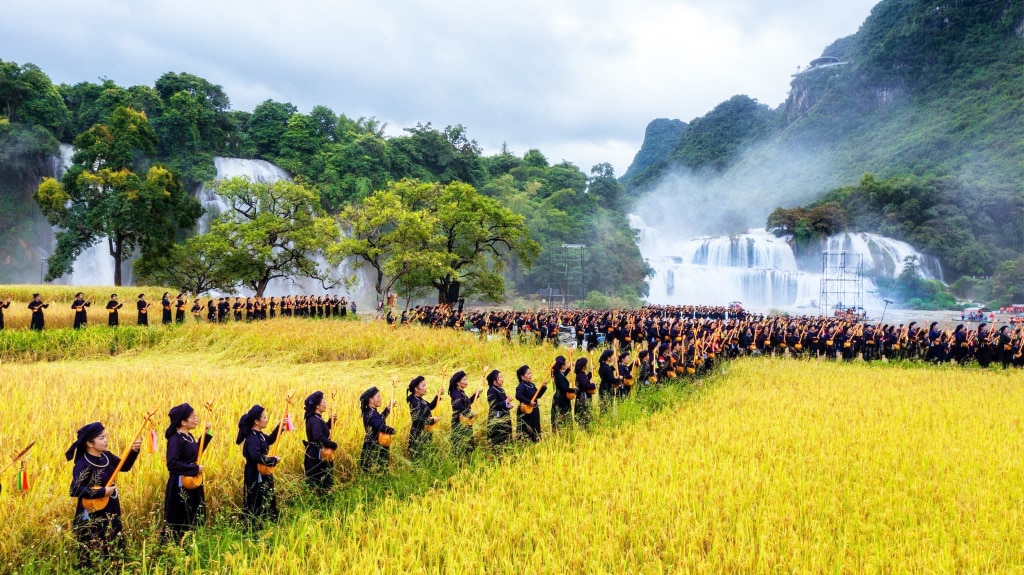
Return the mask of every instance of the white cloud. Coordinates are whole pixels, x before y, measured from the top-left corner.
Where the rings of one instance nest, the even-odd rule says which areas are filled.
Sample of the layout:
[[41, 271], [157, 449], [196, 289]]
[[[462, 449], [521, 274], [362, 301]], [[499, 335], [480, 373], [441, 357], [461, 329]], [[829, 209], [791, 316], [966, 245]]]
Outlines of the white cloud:
[[139, 2], [55, 0], [44, 3], [17, 1], [0, 22], [0, 58], [37, 64], [57, 82], [74, 83], [108, 77], [123, 85], [151, 84], [166, 71], [191, 72], [223, 86], [237, 109], [249, 110], [267, 98], [290, 101], [304, 111], [319, 103], [351, 116], [376, 116], [404, 127], [429, 121], [438, 126], [460, 123], [489, 151], [508, 141], [516, 149], [538, 148], [555, 161], [564, 157], [584, 169], [607, 160], [622, 174], [640, 145], [647, 122], [659, 116], [693, 120], [736, 93], [744, 93], [774, 107], [785, 98], [790, 74], [837, 38], [856, 32], [875, 0], [795, 0], [767, 3], [750, 0], [593, 0], [501, 2], [354, 1], [340, 3], [197, 0]]

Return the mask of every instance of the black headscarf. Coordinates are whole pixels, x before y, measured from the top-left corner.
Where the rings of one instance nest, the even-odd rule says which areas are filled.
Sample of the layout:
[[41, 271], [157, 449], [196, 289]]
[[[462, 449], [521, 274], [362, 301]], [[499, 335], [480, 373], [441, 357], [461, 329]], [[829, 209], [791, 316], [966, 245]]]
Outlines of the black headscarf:
[[460, 370], [451, 376], [448, 390], [450, 395], [457, 387], [458, 382], [462, 380], [466, 375], [465, 371]]
[[492, 386], [496, 384], [497, 379], [500, 374], [499, 370], [492, 370], [486, 377], [487, 384]]
[[556, 371], [561, 372], [567, 361], [564, 356], [559, 355], [555, 359], [554, 363], [552, 367], [552, 377]]
[[614, 351], [610, 349], [606, 349], [601, 355], [599, 361], [599, 363], [603, 363], [608, 359], [614, 355]]
[[324, 395], [322, 391], [315, 391], [304, 400], [304, 406], [305, 418], [308, 418], [316, 413], [316, 409], [323, 400]]
[[407, 388], [407, 400], [413, 397], [414, 391], [419, 385], [419, 384], [425, 380], [425, 376], [419, 375], [412, 379], [409, 384]]
[[524, 365], [516, 370], [517, 379], [521, 382], [524, 380], [522, 379], [526, 372], [530, 370], [530, 368], [528, 365]]
[[103, 433], [105, 427], [99, 422], [94, 422], [81, 427], [77, 432], [77, 439], [71, 445], [65, 453], [65, 455], [68, 461], [76, 461], [84, 455], [86, 450], [86, 443], [94, 439]]
[[171, 408], [168, 414], [170, 422], [165, 434], [165, 439], [170, 439], [176, 432], [182, 421], [188, 419], [195, 410], [187, 403], [184, 403]]
[[247, 412], [241, 417], [238, 423], [238, 432], [236, 436], [236, 444], [241, 444], [252, 429], [253, 425], [261, 416], [264, 411], [263, 407], [257, 404], [256, 404]]
[[375, 386], [372, 387], [363, 392], [359, 397], [360, 405], [361, 409], [365, 409], [368, 405], [368, 401], [378, 393], [379, 393], [379, 389]]
[[580, 373], [584, 371], [587, 365], [588, 360], [586, 356], [582, 356], [576, 360], [574, 368], [574, 373]]

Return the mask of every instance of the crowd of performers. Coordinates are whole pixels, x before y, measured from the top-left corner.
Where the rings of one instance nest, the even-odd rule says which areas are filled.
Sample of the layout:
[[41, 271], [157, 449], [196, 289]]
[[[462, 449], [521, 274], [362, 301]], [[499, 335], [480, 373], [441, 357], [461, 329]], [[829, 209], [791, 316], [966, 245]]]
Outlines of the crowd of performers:
[[[302, 295], [275, 297], [214, 297], [190, 299], [187, 294], [180, 293], [172, 297], [170, 292], [165, 292], [159, 301], [147, 299], [146, 293], [139, 293], [134, 304], [136, 325], [150, 326], [150, 314], [156, 314], [159, 309], [162, 324], [184, 323], [188, 314], [195, 320], [222, 323], [230, 321], [250, 321], [272, 319], [279, 316], [284, 317], [346, 318], [350, 311], [355, 314], [357, 310], [356, 302], [337, 295]], [[73, 329], [79, 329], [89, 326], [88, 313], [94, 302], [79, 291], [70, 305], [74, 312]], [[35, 293], [27, 307], [31, 312], [30, 329], [42, 331], [45, 327], [45, 310], [51, 305], [43, 300], [41, 294]], [[105, 306], [108, 326], [121, 326], [121, 316], [125, 303], [113, 292]], [[0, 330], [4, 329], [4, 310], [10, 307], [12, 300], [0, 301]]]
[[[409, 381], [405, 394], [412, 423], [406, 446], [412, 462], [434, 453], [434, 433], [442, 423], [434, 413], [446, 396], [451, 401], [450, 448], [454, 457], [465, 458], [485, 441], [497, 452], [516, 441], [539, 442], [543, 434], [539, 400], [551, 392], [550, 431], [573, 425], [586, 429], [596, 416], [641, 387], [696, 378], [712, 370], [717, 360], [747, 355], [875, 361], [880, 359], [967, 363], [973, 359], [984, 368], [997, 361], [1005, 368], [1024, 366], [1024, 326], [938, 326], [872, 324], [825, 317], [768, 317], [720, 307], [652, 306], [637, 310], [511, 311], [458, 311], [444, 305], [416, 308], [388, 322], [475, 331], [483, 336], [551, 343], [573, 343], [592, 352], [557, 351], [553, 363], [537, 376], [527, 364], [509, 374], [494, 370], [482, 374], [481, 388], [469, 394], [470, 375], [459, 370], [431, 395], [423, 375]], [[144, 428], [121, 457], [108, 451], [106, 430], [96, 421], [81, 428], [65, 456], [74, 463], [70, 493], [77, 501], [73, 524], [83, 562], [103, 561], [123, 548], [121, 513], [115, 482], [118, 473], [130, 471], [137, 458]], [[167, 475], [164, 512], [165, 538], [178, 542], [205, 519], [202, 454], [213, 438], [208, 423], [197, 439], [200, 418], [194, 407], [183, 403], [170, 409], [165, 434]], [[277, 520], [278, 512], [274, 478], [281, 424], [270, 430], [269, 411], [256, 404], [239, 418], [236, 439], [244, 459], [243, 522], [252, 529]], [[338, 416], [329, 414], [325, 395], [319, 390], [304, 399], [303, 475], [313, 493], [326, 494], [334, 483], [335, 444], [331, 435]], [[359, 398], [364, 435], [358, 464], [363, 472], [380, 473], [389, 468], [394, 430], [386, 421], [395, 407], [394, 396], [386, 405], [380, 389], [371, 386]], [[302, 314], [344, 315], [342, 303], [309, 305]], [[299, 298], [283, 298], [276, 309], [297, 314]], [[485, 431], [479, 442], [473, 431], [481, 420]], [[506, 388], [506, 377], [516, 383]]]
[[918, 361], [967, 363], [973, 360], [983, 367], [1000, 362], [1004, 368], [1024, 366], [1024, 325], [981, 323], [971, 328], [958, 324], [933, 322], [929, 325], [873, 323], [850, 318], [811, 316], [799, 317], [752, 315], [740, 309], [705, 306], [649, 306], [638, 310], [510, 311], [473, 311], [462, 313], [444, 305], [417, 308], [401, 316], [401, 323], [417, 323], [428, 326], [475, 330], [479, 334], [558, 345], [568, 334], [581, 348], [584, 344], [590, 349], [603, 345], [626, 351], [643, 350], [659, 378], [671, 371], [694, 373], [717, 354], [732, 358], [742, 355], [782, 355], [798, 358], [816, 358], [875, 361], [880, 359]]
[[[434, 327], [473, 330], [481, 334], [557, 343], [566, 326], [579, 346], [614, 345], [625, 350], [643, 343], [652, 359], [665, 369], [672, 360], [694, 370], [699, 367], [703, 355], [718, 353], [733, 357], [743, 354], [783, 354], [792, 356], [874, 360], [883, 359], [965, 363], [975, 359], [983, 368], [994, 362], [1020, 366], [1021, 326], [980, 323], [976, 328], [933, 322], [927, 327], [914, 322], [904, 325], [862, 322], [853, 318], [752, 316], [741, 309], [709, 306], [652, 306], [634, 310], [604, 311], [586, 310], [564, 311], [460, 311], [446, 305], [416, 308], [396, 314], [392, 306], [383, 310], [388, 324], [417, 323]], [[184, 323], [187, 309], [195, 321], [222, 322], [263, 320], [278, 317], [344, 318], [357, 310], [355, 302], [336, 295], [306, 295], [275, 297], [218, 297], [190, 300], [186, 294], [165, 292], [159, 301], [162, 324]], [[70, 307], [75, 311], [73, 328], [78, 329], [88, 325], [88, 309], [93, 303], [79, 292]], [[44, 311], [49, 305], [36, 293], [28, 306], [32, 313], [30, 329], [44, 330]], [[156, 302], [139, 293], [135, 304], [137, 325], [149, 325], [149, 312]], [[109, 326], [120, 325], [119, 314], [124, 305], [114, 293], [106, 305]], [[0, 329], [4, 329], [3, 312], [12, 302], [0, 302]]]

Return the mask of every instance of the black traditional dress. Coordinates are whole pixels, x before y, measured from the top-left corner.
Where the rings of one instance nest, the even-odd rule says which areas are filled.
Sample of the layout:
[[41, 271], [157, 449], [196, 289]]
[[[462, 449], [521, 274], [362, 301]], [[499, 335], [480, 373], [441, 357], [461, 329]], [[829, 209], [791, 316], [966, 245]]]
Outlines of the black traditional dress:
[[[182, 477], [195, 477], [199, 475], [198, 457], [199, 453], [199, 444], [190, 433], [185, 433], [178, 431], [168, 439], [166, 463], [169, 474], [165, 492], [164, 517], [168, 536], [173, 537], [174, 541], [180, 542], [185, 533], [205, 523], [205, 493], [203, 484], [194, 489], [185, 488], [182, 481]], [[212, 435], [207, 433], [204, 440], [204, 450], [208, 448]]]

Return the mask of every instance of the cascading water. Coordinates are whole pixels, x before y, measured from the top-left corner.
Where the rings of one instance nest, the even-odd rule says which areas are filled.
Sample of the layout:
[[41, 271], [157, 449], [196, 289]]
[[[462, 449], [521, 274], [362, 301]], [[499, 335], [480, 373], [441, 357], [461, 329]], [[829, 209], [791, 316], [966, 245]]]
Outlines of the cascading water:
[[[110, 253], [107, 236], [101, 236], [96, 243], [81, 253], [74, 263], [72, 273], [64, 277], [60, 281], [69, 285], [95, 286], [100, 285], [113, 285], [115, 270], [114, 260]], [[54, 172], [54, 177], [60, 179], [72, 163], [73, 146], [66, 144], [60, 144], [60, 155], [53, 158]], [[124, 268], [126, 277], [130, 278], [130, 267], [125, 263]]]
[[[282, 180], [291, 181], [291, 177], [286, 171], [271, 163], [264, 160], [220, 157], [215, 157], [214, 162], [216, 170], [216, 180], [223, 180], [235, 177], [244, 177], [253, 182], [270, 183]], [[199, 188], [196, 197], [205, 210], [204, 214], [197, 223], [197, 233], [205, 233], [209, 231], [212, 221], [219, 215], [230, 209], [228, 203], [211, 187], [204, 185]]]
[[[682, 241], [667, 239], [645, 224], [641, 218], [630, 214], [630, 225], [639, 232], [641, 252], [656, 273], [651, 279], [648, 301], [657, 304], [724, 305], [731, 301], [740, 301], [749, 308], [815, 308], [821, 291], [822, 278], [820, 270], [802, 270], [788, 241], [758, 228], [735, 236], [700, 237]], [[843, 233], [828, 238], [824, 248], [829, 251], [844, 251], [863, 256], [866, 275], [892, 277], [902, 272], [904, 257], [915, 256], [924, 276], [930, 279], [941, 279], [941, 269], [936, 259], [919, 253], [906, 243], [874, 234], [858, 233]], [[865, 308], [882, 308], [884, 302], [874, 293], [878, 290], [870, 279], [864, 278]]]
[[[343, 295], [350, 299], [354, 298], [363, 309], [369, 309], [375, 299], [373, 291], [368, 287], [372, 285], [362, 272], [356, 272], [358, 283], [350, 290], [334, 288], [325, 290], [323, 286], [318, 280], [302, 277], [290, 279], [276, 279], [269, 282], [264, 295], [271, 296], [325, 293]], [[215, 157], [214, 162], [217, 173], [215, 180], [219, 181], [235, 177], [243, 177], [253, 182], [270, 183], [283, 180], [291, 181], [291, 176], [283, 169], [265, 160]], [[210, 186], [202, 185], [198, 191], [196, 197], [206, 211], [197, 223], [196, 229], [197, 233], [208, 233], [215, 218], [231, 209], [229, 203]], [[346, 261], [334, 270], [321, 255], [314, 259], [321, 270], [330, 271], [337, 277], [347, 277], [353, 275], [350, 262]], [[240, 290], [241, 295], [252, 295], [252, 291]]]

